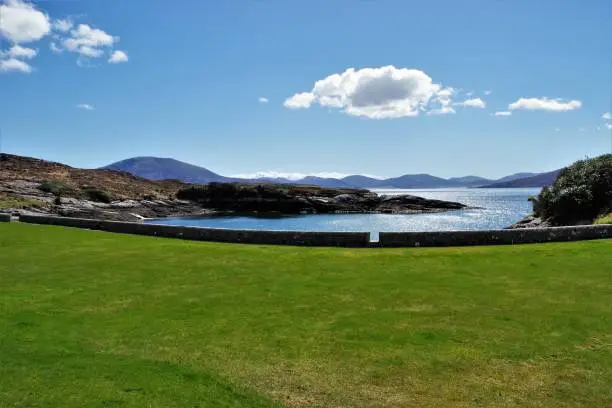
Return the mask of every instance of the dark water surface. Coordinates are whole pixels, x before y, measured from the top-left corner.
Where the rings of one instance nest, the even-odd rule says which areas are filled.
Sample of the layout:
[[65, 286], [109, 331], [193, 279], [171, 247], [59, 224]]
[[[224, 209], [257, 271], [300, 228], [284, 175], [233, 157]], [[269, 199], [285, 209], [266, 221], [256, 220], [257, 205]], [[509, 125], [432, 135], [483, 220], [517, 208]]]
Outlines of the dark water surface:
[[516, 189], [439, 189], [417, 190], [373, 190], [380, 194], [394, 195], [399, 194], [410, 194], [428, 198], [459, 202], [482, 209], [461, 210], [441, 213], [404, 215], [396, 214], [331, 214], [270, 217], [240, 216], [181, 217], [151, 220], [146, 222], [158, 224], [235, 229], [274, 230], [311, 231], [345, 231], [372, 232], [375, 240], [378, 232], [473, 230], [502, 229], [512, 224], [531, 212], [531, 204], [528, 200], [529, 196], [537, 195], [541, 189]]

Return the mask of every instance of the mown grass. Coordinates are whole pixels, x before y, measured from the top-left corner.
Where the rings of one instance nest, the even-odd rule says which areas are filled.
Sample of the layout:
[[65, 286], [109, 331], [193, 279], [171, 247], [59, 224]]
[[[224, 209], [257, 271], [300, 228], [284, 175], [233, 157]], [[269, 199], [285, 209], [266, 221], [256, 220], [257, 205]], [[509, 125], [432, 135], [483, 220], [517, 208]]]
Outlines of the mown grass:
[[413, 407], [612, 407], [612, 240], [524, 246], [429, 249], [326, 249], [204, 243], [121, 235], [48, 226], [0, 224], [0, 407], [270, 407], [274, 406]]

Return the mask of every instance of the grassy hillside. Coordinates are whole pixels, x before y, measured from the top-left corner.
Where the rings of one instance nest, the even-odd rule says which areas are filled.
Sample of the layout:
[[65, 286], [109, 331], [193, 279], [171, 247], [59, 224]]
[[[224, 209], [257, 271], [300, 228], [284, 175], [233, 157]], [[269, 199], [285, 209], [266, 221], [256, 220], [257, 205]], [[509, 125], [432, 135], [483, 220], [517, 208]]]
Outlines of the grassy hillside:
[[358, 250], [219, 244], [121, 235], [65, 228], [3, 223], [0, 234], [0, 407], [324, 407], [612, 407], [612, 240], [543, 245], [433, 249]]

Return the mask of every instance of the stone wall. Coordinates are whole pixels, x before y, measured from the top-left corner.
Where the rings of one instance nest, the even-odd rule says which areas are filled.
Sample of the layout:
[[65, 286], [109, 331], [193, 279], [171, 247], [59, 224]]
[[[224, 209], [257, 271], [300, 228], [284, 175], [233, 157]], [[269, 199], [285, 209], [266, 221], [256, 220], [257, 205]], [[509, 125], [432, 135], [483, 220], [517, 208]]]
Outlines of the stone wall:
[[160, 225], [131, 222], [108, 221], [50, 216], [21, 215], [19, 221], [27, 223], [57, 225], [113, 232], [206, 241], [244, 243], [315, 246], [362, 247], [374, 246], [381, 247], [419, 247], [442, 246], [505, 245], [586, 240], [612, 238], [612, 225], [598, 225], [544, 228], [480, 231], [412, 232], [380, 232], [380, 242], [370, 242], [370, 234], [366, 232], [310, 232], [237, 230]]
[[612, 238], [612, 225], [589, 225], [587, 226], [578, 226], [543, 228], [537, 228], [506, 230], [474, 231], [417, 232], [381, 232], [379, 245], [385, 247], [414, 247], [447, 246], [496, 245], [503, 245], [571, 241]]
[[55, 225], [123, 233], [187, 239], [192, 240], [243, 243], [318, 246], [364, 247], [370, 246], [369, 233], [351, 232], [305, 232], [283, 231], [232, 230], [148, 224], [131, 222], [108, 221], [62, 217], [24, 215], [19, 218], [21, 222], [29, 223]]
[[0, 214], [0, 222], [10, 222], [11, 220], [11, 215], [9, 214]]

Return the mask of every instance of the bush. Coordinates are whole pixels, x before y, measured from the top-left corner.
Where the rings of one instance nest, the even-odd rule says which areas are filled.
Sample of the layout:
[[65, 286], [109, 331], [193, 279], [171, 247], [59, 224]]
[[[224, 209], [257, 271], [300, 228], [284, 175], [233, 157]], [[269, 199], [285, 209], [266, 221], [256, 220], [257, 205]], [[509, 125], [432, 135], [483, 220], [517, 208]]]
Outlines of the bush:
[[596, 220], [595, 220], [594, 224], [612, 224], [612, 213], [610, 213], [608, 214], [600, 217]]
[[595, 158], [578, 161], [562, 171], [552, 186], [544, 188], [536, 200], [531, 200], [534, 204], [534, 213], [543, 218], [551, 220], [554, 224], [561, 225], [570, 224], [581, 221], [592, 221], [599, 216], [612, 211], [612, 155], [608, 154]]
[[86, 196], [88, 200], [98, 202], [106, 203], [110, 203], [112, 200], [110, 196], [105, 192], [96, 188], [91, 187], [87, 187], [83, 189], [83, 192]]
[[52, 195], [58, 196], [68, 191], [69, 187], [65, 184], [59, 181], [49, 180], [45, 180], [40, 183], [39, 189], [44, 192], [54, 194]]

